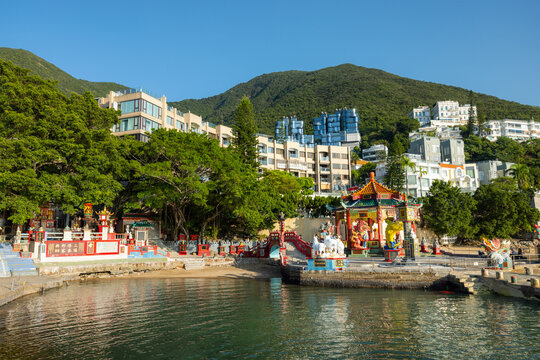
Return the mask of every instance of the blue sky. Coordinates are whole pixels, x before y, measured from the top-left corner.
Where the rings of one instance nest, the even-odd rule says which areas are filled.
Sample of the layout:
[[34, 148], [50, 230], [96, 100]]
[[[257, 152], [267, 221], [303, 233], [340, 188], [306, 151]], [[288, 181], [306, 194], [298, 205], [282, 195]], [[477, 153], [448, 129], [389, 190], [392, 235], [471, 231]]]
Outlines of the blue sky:
[[0, 46], [26, 49], [44, 58], [75, 77], [93, 81], [111, 81], [134, 87], [148, 88], [158, 95], [165, 94], [170, 101], [213, 96], [261, 74], [289, 70], [313, 70], [346, 63], [381, 69], [404, 77], [458, 86], [526, 104], [540, 105], [540, 1], [437, 1], [280, 1], [112, 1], [108, 2], [58, 1], [19, 1], [5, 2], [0, 9]]

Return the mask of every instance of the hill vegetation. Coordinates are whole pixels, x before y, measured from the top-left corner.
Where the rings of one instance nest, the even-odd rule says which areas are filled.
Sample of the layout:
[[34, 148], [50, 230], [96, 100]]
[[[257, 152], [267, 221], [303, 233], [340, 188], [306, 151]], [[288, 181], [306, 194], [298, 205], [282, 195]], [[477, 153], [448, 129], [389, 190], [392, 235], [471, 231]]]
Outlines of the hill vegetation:
[[[233, 113], [236, 105], [244, 95], [248, 96], [253, 104], [260, 132], [273, 135], [275, 122], [283, 116], [296, 115], [300, 120], [304, 120], [306, 133], [311, 133], [313, 117], [317, 116], [322, 112], [332, 112], [337, 108], [356, 108], [361, 120], [359, 129], [366, 146], [381, 142], [390, 144], [397, 133], [406, 145], [408, 131], [418, 126], [416, 121], [412, 121], [406, 117], [413, 107], [424, 105], [432, 106], [436, 101], [452, 99], [464, 104], [469, 102], [469, 91], [458, 87], [414, 80], [402, 77], [379, 70], [362, 67], [351, 64], [344, 64], [315, 71], [289, 71], [266, 74], [256, 77], [245, 83], [240, 84], [219, 95], [198, 100], [191, 99], [170, 103], [184, 112], [188, 111], [201, 115], [205, 120], [219, 124], [231, 125], [233, 121]], [[540, 107], [524, 105], [483, 94], [475, 94], [478, 111], [489, 119], [515, 118], [520, 119], [540, 118]]]
[[15, 49], [0, 47], [0, 59], [13, 62], [16, 65], [31, 70], [32, 73], [46, 79], [58, 81], [58, 88], [63, 94], [68, 95], [72, 92], [80, 94], [89, 91], [96, 96], [104, 96], [111, 90], [115, 91], [127, 88], [126, 86], [110, 82], [93, 82], [75, 78], [57, 67], [38, 56], [26, 50], [20, 49]]

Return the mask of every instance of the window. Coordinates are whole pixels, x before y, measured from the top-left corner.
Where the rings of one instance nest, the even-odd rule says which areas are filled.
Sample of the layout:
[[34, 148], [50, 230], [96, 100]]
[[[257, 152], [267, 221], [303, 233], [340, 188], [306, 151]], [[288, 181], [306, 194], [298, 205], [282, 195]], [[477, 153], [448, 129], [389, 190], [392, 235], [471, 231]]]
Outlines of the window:
[[121, 110], [122, 114], [136, 112], [140, 111], [139, 104], [140, 106], [140, 100], [138, 99], [134, 100], [133, 100], [122, 102], [121, 105]]
[[408, 184], [411, 185], [416, 185], [417, 183], [417, 179], [416, 175], [408, 175]]
[[282, 156], [284, 156], [284, 149], [276, 149], [276, 154]]
[[430, 188], [429, 187], [429, 179], [422, 178], [421, 181], [421, 183], [424, 189]]
[[474, 168], [467, 168], [466, 171], [466, 175], [470, 177], [471, 178], [475, 178], [475, 173]]
[[340, 154], [336, 153], [332, 153], [332, 158], [340, 158]]
[[313, 160], [315, 159], [315, 154], [312, 152], [308, 152], [307, 155], [307, 157]]
[[268, 147], [268, 153], [273, 154], [274, 152], [274, 147]]
[[431, 168], [431, 173], [434, 174], [439, 174], [439, 168]]
[[348, 164], [342, 164], [341, 168], [344, 169], [348, 169]]
[[158, 106], [151, 103], [145, 100], [142, 100], [142, 110], [143, 112], [156, 118], [161, 118], [161, 113], [162, 109]]
[[300, 151], [300, 157], [305, 157], [305, 152], [304, 151]]
[[333, 164], [332, 167], [334, 169], [340, 169], [341, 168], [340, 164]]
[[176, 120], [176, 127], [178, 130], [185, 131], [185, 124], [178, 120]]
[[167, 116], [167, 124], [171, 126], [173, 126], [173, 118], [169, 116]]
[[348, 158], [348, 154], [341, 154], [341, 158], [343, 159], [347, 159]]
[[274, 159], [273, 158], [269, 158], [268, 160], [268, 164], [270, 165], [274, 165]]

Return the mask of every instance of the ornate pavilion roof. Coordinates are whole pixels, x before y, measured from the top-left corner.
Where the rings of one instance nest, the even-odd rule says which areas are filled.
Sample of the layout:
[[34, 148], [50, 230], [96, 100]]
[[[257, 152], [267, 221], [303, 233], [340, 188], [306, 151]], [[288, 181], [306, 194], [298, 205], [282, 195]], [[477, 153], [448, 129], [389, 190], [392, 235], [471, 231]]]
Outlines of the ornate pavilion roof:
[[342, 197], [341, 208], [361, 208], [383, 206], [395, 206], [407, 200], [406, 197], [398, 191], [394, 191], [375, 181], [374, 174], [373, 171], [370, 175], [370, 181], [361, 190], [353, 189], [350, 194]]

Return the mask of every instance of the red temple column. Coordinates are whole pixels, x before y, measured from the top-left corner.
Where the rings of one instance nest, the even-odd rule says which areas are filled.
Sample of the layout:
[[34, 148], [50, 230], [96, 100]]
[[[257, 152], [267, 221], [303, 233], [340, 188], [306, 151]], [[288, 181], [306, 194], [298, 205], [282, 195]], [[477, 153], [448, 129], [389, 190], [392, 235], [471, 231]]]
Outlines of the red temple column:
[[340, 235], [340, 222], [337, 210], [335, 213], [335, 223], [336, 231], [336, 235]]
[[349, 248], [351, 248], [352, 227], [351, 226], [350, 212], [348, 208], [346, 211], [347, 232], [346, 237], [346, 238]]
[[379, 247], [382, 248], [383, 237], [383, 233], [382, 218], [381, 210], [378, 206], [377, 211], [377, 217], [378, 231], [378, 235]]

